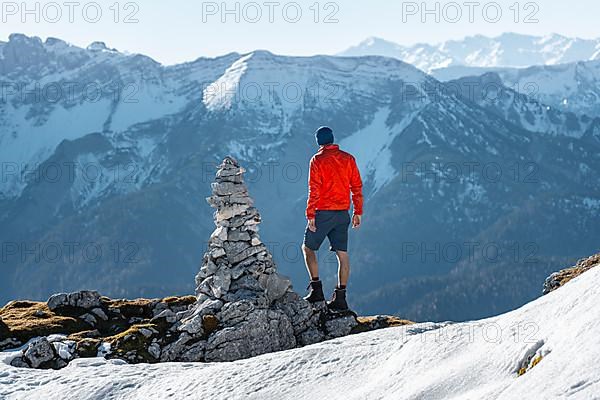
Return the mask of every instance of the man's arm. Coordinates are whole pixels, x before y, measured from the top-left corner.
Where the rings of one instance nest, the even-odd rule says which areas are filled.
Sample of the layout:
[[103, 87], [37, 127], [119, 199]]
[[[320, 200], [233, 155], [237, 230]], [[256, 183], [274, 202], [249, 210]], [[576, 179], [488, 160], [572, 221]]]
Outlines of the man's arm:
[[353, 157], [352, 159], [350, 187], [352, 195], [352, 199], [354, 211], [353, 212], [352, 224], [354, 228], [360, 226], [361, 222], [361, 217], [363, 213], [363, 202], [362, 185], [363, 187], [362, 181], [359, 170]]
[[309, 228], [312, 220], [313, 228], [316, 211], [316, 207], [320, 196], [320, 190], [322, 181], [318, 167], [316, 162], [314, 158], [310, 161], [309, 175], [308, 182], [308, 191], [309, 189], [306, 212], [306, 216], [309, 222]]

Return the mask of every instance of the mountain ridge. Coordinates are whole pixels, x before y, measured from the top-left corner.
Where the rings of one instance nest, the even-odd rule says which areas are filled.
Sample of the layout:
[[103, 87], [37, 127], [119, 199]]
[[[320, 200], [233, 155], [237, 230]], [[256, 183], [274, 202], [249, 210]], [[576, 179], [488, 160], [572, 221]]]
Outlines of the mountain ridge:
[[457, 40], [449, 40], [436, 44], [420, 43], [405, 46], [379, 38], [370, 38], [338, 54], [344, 56], [351, 56], [373, 54], [379, 54], [402, 59], [429, 73], [436, 69], [445, 68], [453, 66], [508, 67], [522, 67], [538, 64], [556, 64], [584, 60], [591, 60], [600, 58], [600, 39], [589, 39], [571, 38], [556, 34], [541, 36], [536, 36], [513, 33], [508, 32], [495, 37], [491, 37], [480, 35], [470, 36]]

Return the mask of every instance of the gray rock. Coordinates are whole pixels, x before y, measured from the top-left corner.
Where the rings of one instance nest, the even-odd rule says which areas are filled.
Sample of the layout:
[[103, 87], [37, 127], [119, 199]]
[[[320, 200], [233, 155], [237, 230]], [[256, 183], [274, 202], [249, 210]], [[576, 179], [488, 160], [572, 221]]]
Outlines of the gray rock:
[[176, 361], [187, 349], [186, 344], [192, 340], [192, 337], [188, 334], [184, 332], [179, 337], [176, 341], [165, 346], [162, 350], [160, 356], [160, 362], [169, 362]]
[[177, 359], [177, 361], [182, 362], [197, 362], [204, 361], [205, 350], [207, 342], [203, 340], [190, 345], [185, 351], [184, 350], [181, 354]]
[[148, 346], [148, 352], [152, 357], [156, 359], [160, 359], [161, 351], [160, 345], [158, 343], [154, 342]]
[[231, 269], [230, 268], [231, 279], [234, 280], [238, 279], [243, 275], [246, 270], [238, 264], [237, 266]]
[[8, 339], [1, 340], [0, 343], [0, 351], [16, 348], [21, 346], [23, 342], [21, 342], [15, 338], [6, 338]]
[[209, 284], [211, 288], [212, 292], [215, 297], [219, 298], [229, 291], [230, 286], [231, 282], [231, 276], [228, 270], [224, 269], [219, 269], [213, 276], [212, 280]]
[[[264, 250], [263, 246], [255, 246], [253, 247], [248, 247], [236, 254], [231, 253], [227, 253], [227, 258], [230, 263], [234, 265], [246, 259], [251, 256], [259, 253]], [[245, 243], [243, 242], [235, 242], [238, 243]]]
[[325, 322], [325, 326], [326, 332], [328, 337], [333, 338], [344, 336], [348, 335], [354, 327], [358, 325], [355, 317], [350, 315], [332, 319]]
[[222, 248], [214, 248], [216, 249], [211, 249], [210, 254], [210, 256], [213, 258], [211, 259], [216, 259], [220, 257], [222, 257], [226, 255], [226, 251]]
[[47, 302], [48, 308], [52, 311], [53, 311], [60, 307], [68, 306], [69, 304], [69, 300], [68, 294], [64, 293], [59, 293], [61, 294], [56, 294], [51, 296], [48, 300]]
[[54, 311], [62, 307], [77, 307], [85, 309], [89, 309], [96, 308], [101, 306], [101, 299], [99, 293], [95, 291], [81, 291], [68, 294], [63, 293], [54, 295], [50, 297], [47, 303], [50, 310]]
[[76, 343], [75, 341], [66, 340], [64, 341], [58, 341], [52, 342], [52, 346], [53, 346], [56, 354], [63, 360], [68, 362], [74, 358]]
[[251, 207], [242, 215], [236, 216], [226, 221], [221, 221], [217, 223], [230, 228], [236, 228], [244, 226], [253, 225], [257, 225], [260, 221], [260, 217], [256, 208]]
[[228, 233], [227, 240], [230, 241], [247, 241], [251, 240], [251, 237], [249, 233], [245, 231], [237, 230], [239, 229], [233, 229], [235, 230], [230, 230]]
[[543, 285], [543, 287], [542, 294], [545, 295], [557, 289], [561, 284], [559, 279], [560, 275], [557, 271], [548, 276], [546, 279]]
[[234, 256], [239, 254], [250, 247], [250, 244], [245, 242], [239, 241], [228, 241], [226, 242], [225, 242], [223, 247], [226, 253], [228, 260], [229, 260], [231, 256]]
[[247, 191], [246, 187], [242, 184], [238, 184], [230, 182], [216, 182], [211, 185], [214, 194], [218, 196], [224, 196], [242, 193], [246, 193]]
[[255, 356], [271, 352], [294, 348], [297, 344], [290, 321], [283, 313], [261, 309], [256, 309], [246, 316], [246, 320], [234, 327], [228, 327], [214, 333], [208, 340], [205, 356], [206, 361], [231, 361]]
[[211, 239], [213, 238], [217, 238], [223, 241], [227, 240], [228, 236], [228, 232], [226, 227], [220, 226], [219, 225], [211, 235]]
[[228, 220], [235, 216], [242, 215], [250, 206], [246, 204], [232, 204], [234, 205], [224, 207], [219, 209], [216, 213], [216, 221], [219, 222], [224, 220]]
[[101, 320], [106, 321], [108, 320], [108, 317], [104, 311], [100, 308], [95, 308], [90, 311], [94, 314], [94, 315], [100, 318]]
[[255, 233], [259, 231], [259, 226], [257, 225], [243, 225], [243, 226], [239, 228], [242, 229], [245, 231], [251, 232]]
[[255, 310], [255, 306], [252, 302], [247, 300], [242, 300], [244, 301], [239, 301], [227, 303], [222, 309], [218, 316], [221, 323], [227, 326], [232, 326], [238, 324], [244, 320]]
[[325, 335], [321, 331], [316, 328], [313, 328], [305, 330], [298, 335], [298, 342], [303, 346], [309, 345], [321, 342], [321, 341], [325, 340]]
[[155, 333], [151, 330], [146, 328], [140, 328], [139, 331], [145, 338], [150, 338]]
[[229, 197], [229, 202], [233, 204], [244, 204], [249, 206], [253, 206], [254, 202], [247, 194], [234, 194]]
[[31, 342], [23, 352], [23, 359], [33, 368], [40, 368], [44, 363], [48, 363], [56, 358], [57, 358], [53, 345], [49, 342], [47, 338], [43, 337]]
[[199, 307], [194, 310], [194, 313], [186, 317], [181, 320], [181, 325], [176, 329], [181, 332], [186, 332], [193, 336], [196, 335], [202, 335], [203, 331], [203, 323], [202, 318], [204, 315], [204, 308]]
[[80, 317], [81, 319], [93, 327], [97, 324], [97, 320], [92, 314], [88, 313], [86, 313]]
[[249, 290], [255, 292], [255, 296], [263, 292], [264, 292], [264, 288], [260, 284], [258, 280], [255, 276], [249, 275], [244, 275], [237, 280], [233, 281], [230, 287], [230, 292], [234, 292], [242, 290]]
[[153, 322], [164, 318], [166, 322], [170, 323], [174, 323], [177, 319], [176, 317], [176, 313], [169, 309], [165, 309], [153, 317], [151, 320]]
[[15, 357], [10, 363], [11, 366], [18, 368], [30, 368], [29, 363], [28, 365], [22, 357]]
[[285, 278], [280, 275], [275, 273], [268, 275], [266, 282], [266, 292], [268, 299], [272, 302], [282, 297], [291, 287], [291, 283], [289, 279]]
[[217, 176], [216, 182], [226, 182], [239, 183], [243, 183], [243, 179], [240, 173], [236, 175], [229, 175], [218, 177]]

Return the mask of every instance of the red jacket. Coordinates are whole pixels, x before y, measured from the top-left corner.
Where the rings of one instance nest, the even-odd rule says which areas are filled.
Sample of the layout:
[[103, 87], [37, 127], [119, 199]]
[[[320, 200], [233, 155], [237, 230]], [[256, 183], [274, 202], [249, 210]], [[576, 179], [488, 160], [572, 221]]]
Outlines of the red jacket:
[[316, 210], [348, 210], [350, 206], [350, 193], [352, 193], [352, 200], [354, 207], [354, 214], [362, 216], [363, 208], [362, 181], [354, 157], [348, 153], [340, 150], [338, 145], [330, 144], [321, 147], [310, 161], [309, 182], [309, 193], [306, 212], [306, 217], [310, 219], [314, 218]]

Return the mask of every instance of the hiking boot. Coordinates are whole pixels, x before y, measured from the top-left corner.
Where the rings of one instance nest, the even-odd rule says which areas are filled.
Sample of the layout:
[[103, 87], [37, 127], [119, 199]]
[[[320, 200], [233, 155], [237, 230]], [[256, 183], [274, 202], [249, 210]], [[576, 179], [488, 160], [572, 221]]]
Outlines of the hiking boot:
[[332, 296], [332, 300], [327, 302], [327, 306], [333, 311], [345, 311], [349, 309], [346, 300], [346, 289], [336, 288]]
[[305, 297], [303, 298], [309, 302], [313, 303], [325, 300], [322, 288], [322, 282], [319, 280], [315, 281], [311, 281], [306, 289], [309, 290], [309, 294]]

